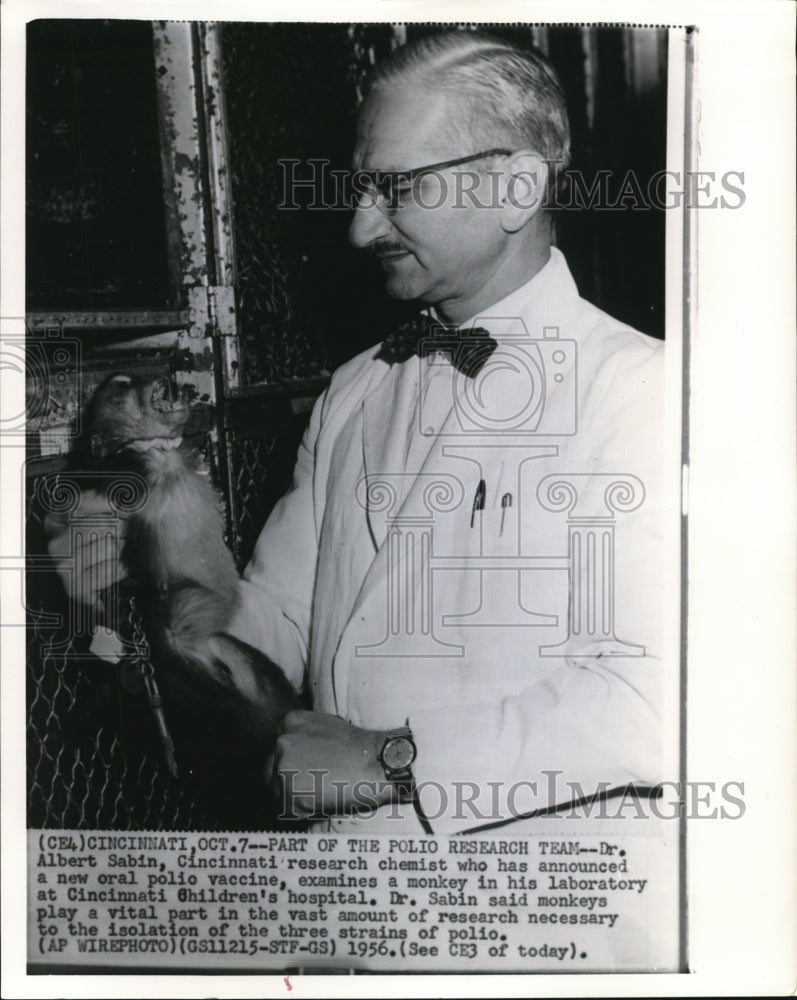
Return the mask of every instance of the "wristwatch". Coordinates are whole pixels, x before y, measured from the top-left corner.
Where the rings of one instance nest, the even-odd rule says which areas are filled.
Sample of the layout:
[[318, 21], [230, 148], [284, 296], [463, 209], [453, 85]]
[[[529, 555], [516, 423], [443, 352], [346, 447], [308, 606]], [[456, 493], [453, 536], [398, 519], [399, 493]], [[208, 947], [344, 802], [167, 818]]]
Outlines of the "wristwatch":
[[379, 761], [384, 771], [386, 779], [394, 784], [401, 798], [412, 798], [414, 790], [414, 780], [412, 770], [412, 765], [416, 757], [417, 751], [410, 728], [406, 726], [392, 731], [387, 736], [379, 752]]

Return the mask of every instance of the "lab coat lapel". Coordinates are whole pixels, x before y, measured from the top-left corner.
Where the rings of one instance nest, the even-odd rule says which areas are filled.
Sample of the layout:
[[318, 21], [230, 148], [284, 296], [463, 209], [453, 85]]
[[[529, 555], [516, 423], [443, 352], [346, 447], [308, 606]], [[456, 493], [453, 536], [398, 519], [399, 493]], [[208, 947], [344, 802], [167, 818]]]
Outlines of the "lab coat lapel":
[[[403, 416], [407, 414], [406, 406], [411, 391], [413, 414], [417, 405], [418, 385], [420, 366], [415, 365], [411, 389], [397, 380], [394, 398], [402, 408], [400, 416], [386, 409], [378, 415], [376, 399], [366, 399], [364, 436], [370, 441], [366, 453], [366, 466], [371, 486], [368, 498], [374, 501], [369, 507], [369, 523], [378, 551], [362, 585], [350, 618], [354, 620], [365, 602], [375, 593], [383, 595], [386, 582], [388, 547], [385, 542], [390, 523], [411, 520], [433, 518], [435, 535], [446, 529], [468, 501], [456, 475], [462, 464], [445, 457], [444, 446], [458, 440], [458, 419], [455, 406], [431, 445], [430, 450], [418, 474], [407, 477], [404, 471], [407, 425]], [[393, 550], [393, 558], [401, 563], [414, 550], [404, 545]], [[382, 482], [388, 484], [384, 492], [378, 488]], [[416, 546], [421, 535], [413, 534]], [[369, 419], [373, 419], [373, 427], [368, 427]], [[402, 485], [406, 493], [402, 500]]]
[[365, 478], [358, 488], [361, 501], [365, 506], [370, 533], [376, 552], [382, 547], [386, 536], [386, 517], [396, 513], [402, 495], [397, 485], [405, 469], [408, 428], [415, 419], [418, 394], [418, 359], [411, 359], [407, 363], [393, 365], [388, 375], [363, 402], [363, 453]]

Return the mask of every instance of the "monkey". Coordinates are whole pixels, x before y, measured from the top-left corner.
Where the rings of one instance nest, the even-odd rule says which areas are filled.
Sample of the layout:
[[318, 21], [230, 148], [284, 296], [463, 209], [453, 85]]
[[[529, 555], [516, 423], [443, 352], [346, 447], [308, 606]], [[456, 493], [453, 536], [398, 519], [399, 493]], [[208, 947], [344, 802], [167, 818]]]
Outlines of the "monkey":
[[224, 540], [221, 499], [206, 475], [200, 474], [196, 455], [182, 443], [190, 408], [173, 395], [168, 378], [112, 374], [97, 388], [86, 411], [86, 429], [91, 469], [105, 473], [134, 471], [143, 477], [147, 487], [146, 502], [128, 518], [121, 558], [135, 594], [180, 765], [190, 770], [203, 794], [231, 817], [252, 815], [245, 799], [266, 793], [264, 764], [275, 743], [283, 716], [302, 703], [281, 669], [262, 653], [226, 632], [235, 611], [239, 577], [232, 555]]

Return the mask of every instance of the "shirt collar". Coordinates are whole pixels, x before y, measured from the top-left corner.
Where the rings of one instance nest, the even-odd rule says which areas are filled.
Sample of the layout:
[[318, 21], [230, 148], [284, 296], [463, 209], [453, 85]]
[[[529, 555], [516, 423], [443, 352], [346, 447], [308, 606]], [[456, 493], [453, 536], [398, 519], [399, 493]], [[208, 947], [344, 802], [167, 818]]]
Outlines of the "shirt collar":
[[[537, 298], [551, 286], [563, 270], [568, 271], [564, 256], [556, 247], [551, 247], [549, 259], [543, 267], [525, 283], [494, 304], [482, 310], [459, 325], [462, 329], [478, 326], [487, 328], [493, 338], [499, 342], [510, 325], [505, 321], [526, 315], [532, 299]], [[427, 311], [433, 319], [438, 319], [436, 311], [433, 306]], [[498, 318], [505, 322], [489, 322]]]

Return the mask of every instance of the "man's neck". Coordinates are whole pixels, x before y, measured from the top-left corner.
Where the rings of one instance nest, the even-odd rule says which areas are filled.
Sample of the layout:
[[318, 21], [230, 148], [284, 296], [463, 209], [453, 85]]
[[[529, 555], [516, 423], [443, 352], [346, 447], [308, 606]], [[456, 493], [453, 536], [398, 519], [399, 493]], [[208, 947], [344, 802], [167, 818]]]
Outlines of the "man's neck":
[[507, 261], [504, 266], [496, 270], [489, 280], [472, 296], [437, 303], [433, 306], [438, 317], [444, 323], [454, 325], [463, 323], [490, 308], [530, 281], [543, 268], [550, 258], [550, 245], [546, 244], [531, 251], [526, 255]]

